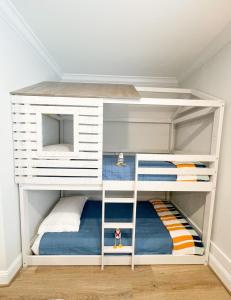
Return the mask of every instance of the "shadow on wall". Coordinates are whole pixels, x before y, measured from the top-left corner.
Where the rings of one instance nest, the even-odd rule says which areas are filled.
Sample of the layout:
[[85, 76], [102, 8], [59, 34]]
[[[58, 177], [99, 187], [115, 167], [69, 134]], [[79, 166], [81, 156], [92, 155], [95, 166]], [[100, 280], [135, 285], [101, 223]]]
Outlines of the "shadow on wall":
[[206, 193], [204, 192], [192, 192], [194, 193], [188, 192], [172, 192], [171, 195], [171, 200], [177, 205], [178, 205], [185, 217], [189, 218], [189, 222], [191, 220], [200, 230], [200, 232], [203, 228], [203, 222], [204, 208], [206, 197]]
[[213, 114], [205, 118], [201, 119], [192, 121], [178, 126], [177, 128], [176, 145], [176, 149], [180, 151], [188, 151], [197, 153], [208, 154], [210, 153], [210, 148], [212, 133], [212, 128]]

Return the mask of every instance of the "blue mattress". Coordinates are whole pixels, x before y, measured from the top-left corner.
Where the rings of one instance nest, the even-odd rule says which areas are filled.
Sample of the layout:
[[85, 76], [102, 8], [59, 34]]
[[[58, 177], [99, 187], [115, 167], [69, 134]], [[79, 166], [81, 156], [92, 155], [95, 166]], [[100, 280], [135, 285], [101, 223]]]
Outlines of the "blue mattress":
[[[120, 167], [116, 165], [117, 160], [117, 156], [113, 155], [104, 155], [103, 160], [103, 180], [135, 180], [135, 156], [124, 156], [124, 160], [127, 165]], [[176, 181], [178, 176], [174, 175], [139, 175], [138, 180], [147, 181]], [[141, 161], [139, 164], [140, 167], [144, 167], [146, 168], [150, 167], [155, 168], [177, 168], [173, 163], [165, 161]]]
[[[45, 233], [40, 241], [39, 252], [40, 255], [101, 255], [101, 201], [90, 201], [88, 200], [85, 205], [82, 215], [80, 228], [79, 232]], [[138, 202], [137, 207], [136, 236], [135, 254], [172, 254], [172, 240], [168, 232], [152, 206], [147, 200], [143, 202]], [[132, 204], [116, 204], [110, 203], [106, 205], [106, 221], [117, 222], [127, 222], [132, 220]], [[105, 245], [109, 246], [114, 244], [114, 230], [108, 229], [105, 233]], [[131, 230], [127, 229], [122, 231], [122, 241], [123, 245], [131, 245]]]

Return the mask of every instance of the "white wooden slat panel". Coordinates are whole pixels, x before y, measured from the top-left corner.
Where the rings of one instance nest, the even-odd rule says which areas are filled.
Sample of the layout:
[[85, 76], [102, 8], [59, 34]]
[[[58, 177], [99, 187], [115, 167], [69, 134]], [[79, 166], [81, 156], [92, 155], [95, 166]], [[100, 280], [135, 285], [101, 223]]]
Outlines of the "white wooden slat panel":
[[13, 123], [13, 131], [20, 132], [36, 132], [37, 130], [37, 125], [35, 124], [28, 123], [24, 124], [18, 123]]
[[[54, 104], [50, 106], [46, 99], [37, 100], [33, 98], [31, 103], [28, 97], [16, 97], [18, 103], [13, 104], [13, 135], [15, 151], [14, 150], [15, 166], [15, 180], [17, 183], [46, 184], [83, 184], [87, 185], [92, 184], [100, 184], [102, 179], [102, 135], [103, 109], [102, 102], [97, 104], [98, 100], [92, 99], [67, 99], [67, 102], [57, 103], [62, 99], [54, 99], [49, 99]], [[38, 133], [37, 115], [42, 113], [49, 114], [71, 114], [76, 116], [77, 140], [77, 152], [71, 152], [63, 153], [57, 156], [57, 153], [48, 153], [37, 151]], [[37, 105], [27, 105], [33, 103]], [[24, 105], [20, 104], [21, 100]]]
[[99, 143], [79, 143], [78, 146], [79, 151], [100, 151], [101, 147]]
[[[25, 141], [15, 141], [14, 144], [14, 148], [20, 150], [36, 150], [37, 148], [37, 142], [29, 141], [23, 142]], [[79, 143], [78, 146], [78, 150], [81, 151], [99, 151], [100, 149], [100, 147], [98, 143]], [[78, 154], [77, 153], [76, 158], [78, 158]], [[58, 152], [55, 153], [58, 154]]]
[[102, 99], [90, 98], [82, 98], [62, 97], [47, 97], [27, 96], [14, 96], [12, 99], [12, 103], [21, 104], [29, 104], [46, 105], [73, 106], [91, 106], [95, 107], [104, 105]]
[[[102, 153], [98, 152], [79, 152], [78, 155], [78, 159], [85, 159], [87, 160], [92, 159], [101, 160], [102, 158]], [[14, 153], [14, 157], [20, 159], [20, 158], [24, 159], [28, 158], [28, 155], [26, 151], [20, 150], [16, 150]], [[33, 158], [38, 158], [37, 151], [31, 151], [30, 153], [30, 157]], [[58, 158], [56, 157], [57, 160], [70, 160], [70, 156], [69, 158], [65, 156], [64, 157], [60, 156]], [[44, 159], [45, 157], [45, 156], [41, 158]], [[51, 157], [47, 157], [50, 159], [51, 159]], [[76, 156], [75, 158], [77, 158]]]
[[15, 141], [14, 143], [14, 147], [15, 149], [24, 150], [36, 150], [37, 148], [37, 142], [29, 141], [23, 142], [25, 141]]
[[89, 142], [87, 143], [95, 142], [99, 142], [100, 140], [100, 136], [96, 134], [79, 134], [79, 142], [87, 142], [85, 143]]
[[24, 133], [22, 132], [14, 132], [13, 135], [13, 139], [16, 141], [27, 141], [25, 140], [32, 141], [36, 141], [37, 139], [37, 133], [31, 132]]
[[206, 168], [152, 168], [146, 167], [148, 168], [138, 168], [137, 173], [140, 174], [155, 174], [159, 175], [164, 174], [170, 175], [172, 174], [179, 175], [212, 175], [216, 172], [215, 171], [214, 169]]
[[81, 124], [87, 124], [98, 125], [100, 122], [100, 118], [97, 116], [81, 116], [79, 115], [78, 119], [78, 123]]
[[215, 161], [216, 157], [213, 155], [197, 155], [171, 154], [137, 154], [137, 159], [140, 161], [165, 161], [190, 162], [201, 162], [199, 161], [206, 162], [211, 162]]
[[12, 116], [13, 122], [18, 123], [36, 123], [36, 114], [12, 114]]
[[[30, 166], [33, 167], [40, 167], [50, 168], [54, 167], [59, 168], [100, 168], [100, 161], [96, 160], [97, 161], [77, 160], [47, 160], [31, 159], [30, 162]], [[27, 167], [28, 165], [28, 160], [26, 159], [15, 159], [15, 166], [18, 167]]]
[[152, 181], [138, 181], [137, 184], [137, 189], [140, 191], [211, 191], [213, 187], [213, 186], [212, 182], [180, 182]]
[[44, 185], [54, 184], [58, 185], [65, 184], [71, 184], [69, 185], [76, 184], [76, 185], [79, 184], [85, 185], [86, 189], [88, 189], [88, 187], [86, 186], [90, 185], [94, 184], [94, 185], [103, 183], [101, 182], [101, 177], [95, 178], [80, 178], [74, 177], [76, 178], [70, 177], [72, 178], [64, 177], [22, 177], [16, 176], [15, 179], [16, 183], [27, 184], [46, 184]]
[[[51, 106], [36, 106], [30, 105], [28, 108], [26, 105], [14, 104], [12, 109], [13, 113], [19, 113], [23, 114], [28, 113], [34, 113], [43, 111], [45, 113], [50, 113], [50, 110]], [[96, 116], [101, 116], [102, 114], [101, 107], [74, 107], [75, 110], [75, 108], [80, 109], [80, 115], [83, 116], [87, 116], [91, 115]], [[63, 114], [63, 107], [53, 106], [54, 111], [55, 109], [56, 114]], [[73, 113], [74, 110], [72, 108], [68, 107], [64, 109], [66, 110], [67, 109], [69, 113]]]
[[31, 107], [29, 108], [29, 112], [27, 109], [25, 105], [23, 104], [14, 104], [13, 102], [12, 107], [12, 112], [15, 113], [29, 113], [34, 111], [32, 110], [31, 112]]
[[79, 125], [78, 128], [79, 133], [95, 133], [102, 134], [102, 129], [97, 126], [91, 126], [83, 125]]
[[97, 177], [100, 171], [102, 170], [98, 169], [59, 169], [53, 168], [55, 169], [49, 168], [15, 168], [15, 175], [19, 175], [24, 176], [22, 175], [42, 176], [62, 176], [60, 177], [68, 176], [85, 177], [85, 176], [94, 177], [92, 176]]

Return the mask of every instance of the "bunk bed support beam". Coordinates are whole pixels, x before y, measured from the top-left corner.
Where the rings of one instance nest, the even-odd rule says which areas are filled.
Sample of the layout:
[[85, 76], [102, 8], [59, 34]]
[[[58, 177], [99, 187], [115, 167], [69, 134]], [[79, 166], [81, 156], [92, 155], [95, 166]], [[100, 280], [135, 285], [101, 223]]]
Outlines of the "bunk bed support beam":
[[206, 199], [204, 215], [203, 234], [203, 242], [205, 246], [205, 253], [206, 263], [208, 263], [209, 259], [210, 248], [211, 242], [211, 237], [213, 221], [214, 210], [216, 191], [217, 178], [218, 166], [220, 150], [222, 132], [222, 128], [224, 113], [224, 106], [223, 104], [220, 108], [216, 109], [214, 116], [214, 120], [212, 134], [211, 150], [211, 154], [215, 155], [216, 158], [212, 165], [215, 171], [214, 175], [212, 177], [212, 191], [207, 194]]
[[212, 108], [208, 107], [210, 108], [205, 108], [195, 112], [187, 114], [184, 116], [174, 119], [173, 122], [174, 124], [178, 124], [189, 121], [194, 120], [198, 118], [204, 117], [205, 116], [214, 112], [214, 108]]

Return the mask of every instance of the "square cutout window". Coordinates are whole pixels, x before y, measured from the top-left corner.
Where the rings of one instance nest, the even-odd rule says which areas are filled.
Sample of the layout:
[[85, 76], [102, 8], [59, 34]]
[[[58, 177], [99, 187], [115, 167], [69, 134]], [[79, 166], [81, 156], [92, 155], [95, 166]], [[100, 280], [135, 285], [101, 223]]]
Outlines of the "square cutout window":
[[42, 131], [42, 135], [41, 139], [42, 145], [42, 151], [49, 152], [74, 152], [74, 114], [59, 114], [41, 113]]

